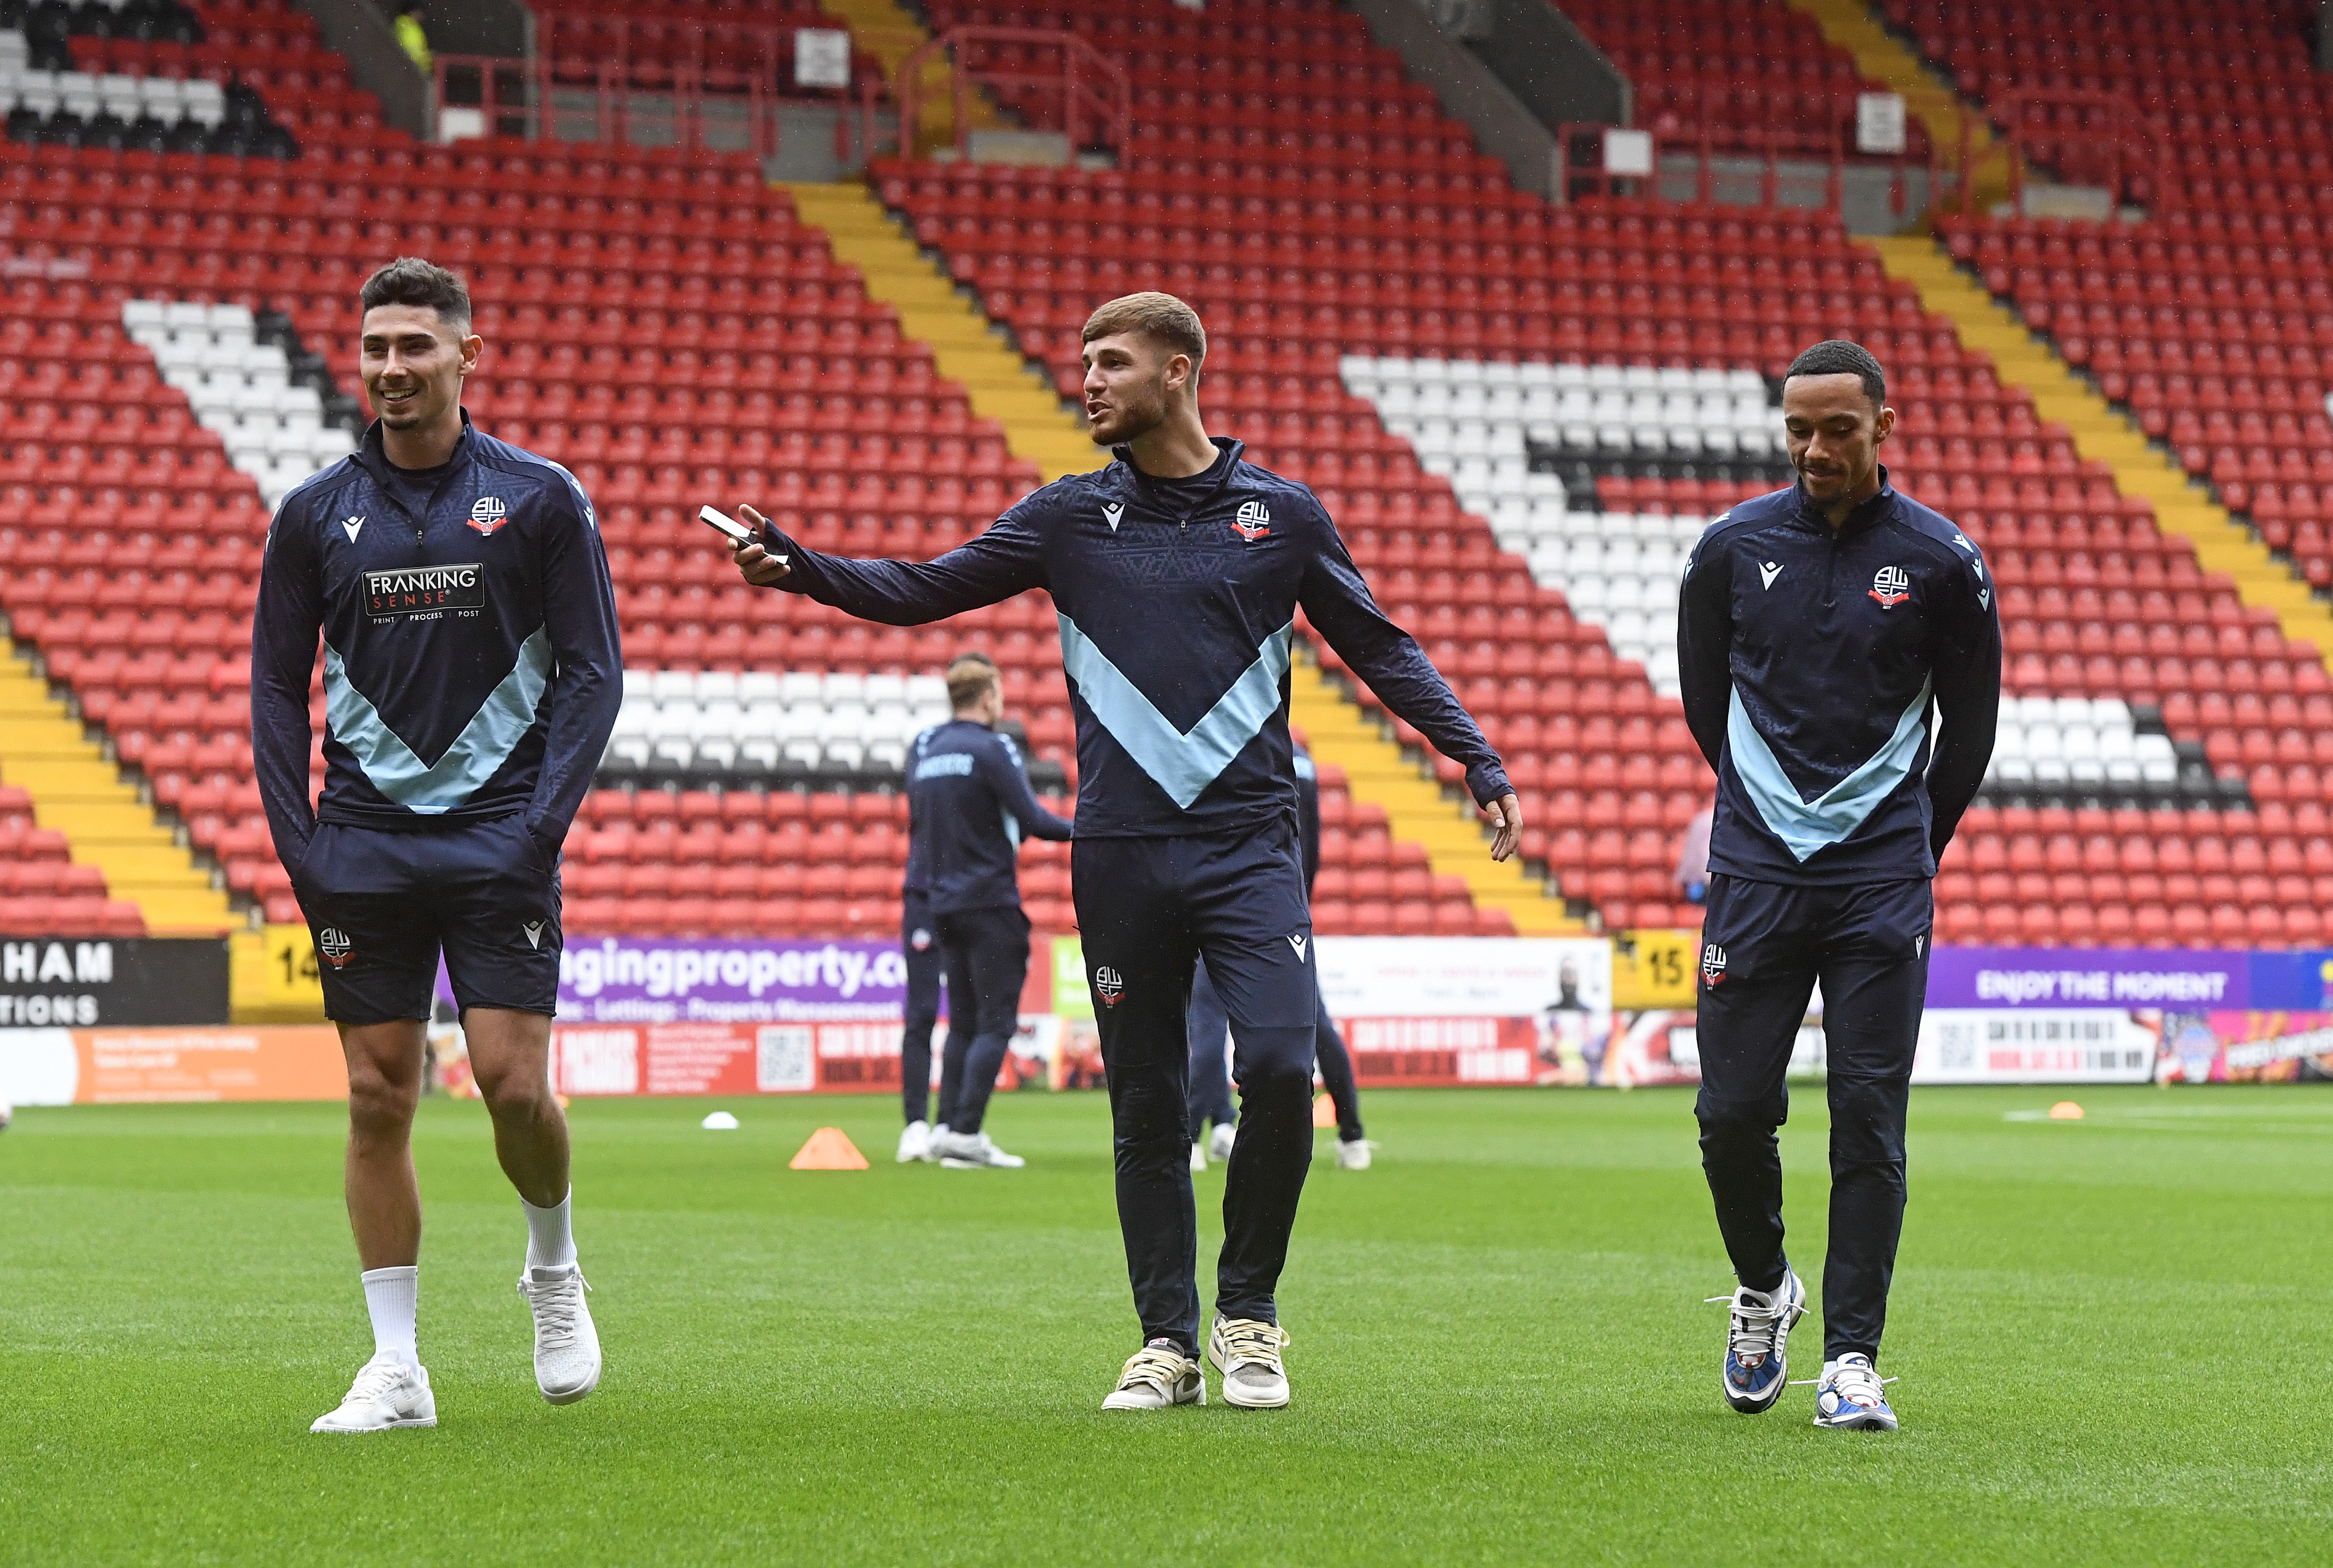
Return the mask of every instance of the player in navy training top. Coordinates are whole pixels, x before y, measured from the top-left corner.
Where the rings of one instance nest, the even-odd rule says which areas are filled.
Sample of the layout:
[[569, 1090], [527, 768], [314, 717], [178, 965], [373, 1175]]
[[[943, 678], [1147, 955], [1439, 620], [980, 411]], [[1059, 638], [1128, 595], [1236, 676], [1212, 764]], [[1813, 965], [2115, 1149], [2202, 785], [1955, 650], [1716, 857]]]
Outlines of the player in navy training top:
[[1016, 856], [1023, 834], [1062, 842], [1072, 837], [1071, 822], [1045, 809], [1031, 789], [1018, 747], [995, 728], [1003, 708], [998, 667], [983, 655], [967, 654], [952, 662], [946, 675], [955, 717], [920, 736], [907, 764], [911, 810], [926, 839], [927, 896], [947, 980], [950, 1018], [943, 1080], [946, 1124], [930, 1132], [929, 1153], [946, 1168], [1018, 1168], [1025, 1162], [997, 1148], [981, 1124], [1016, 1026], [1019, 999], [1027, 979], [1031, 926], [1020, 904]]
[[[483, 350], [459, 278], [408, 258], [376, 272], [362, 291], [362, 379], [378, 416], [355, 455], [325, 470], [286, 496], [268, 533], [252, 638], [254, 767], [278, 851], [312, 930], [328, 1014], [340, 1028], [350, 1078], [347, 1193], [378, 1349], [345, 1400], [315, 1430], [348, 1431], [435, 1422], [435, 1405], [413, 1339], [420, 1209], [408, 1142], [441, 950], [504, 1170], [522, 1197], [530, 1238], [521, 1284], [534, 1307], [538, 1386], [552, 1403], [580, 1400], [596, 1386], [600, 1361], [569, 1226], [569, 1136], [547, 1065], [562, 943], [558, 871], [562, 843], [602, 755], [622, 694], [614, 597], [591, 504], [564, 468], [472, 429], [460, 406], [461, 384]], [[326, 708], [325, 785], [318, 805], [309, 801], [310, 684], [321, 631]]]
[[1014, 504], [981, 537], [930, 562], [843, 560], [804, 549], [745, 509], [763, 534], [735, 555], [746, 581], [801, 593], [878, 622], [917, 625], [1042, 588], [1053, 598], [1076, 724], [1080, 782], [1071, 878], [1112, 1105], [1119, 1213], [1143, 1341], [1105, 1408], [1145, 1410], [1203, 1399], [1195, 1273], [1196, 1225], [1186, 1139], [1186, 1003], [1198, 953], [1229, 1008], [1244, 1109], [1225, 1188], [1224, 1241], [1209, 1349], [1231, 1403], [1271, 1407], [1289, 1399], [1273, 1296], [1312, 1148], [1310, 1107], [1317, 984], [1300, 850], [1287, 712], [1287, 683], [1299, 608], [1382, 702], [1465, 768], [1466, 785], [1497, 827], [1490, 853], [1505, 859], [1520, 837], [1520, 810], [1497, 756], [1413, 639], [1382, 614], [1311, 490], [1243, 461], [1239, 442], [1208, 439], [1195, 400], [1205, 334], [1183, 301], [1152, 292], [1107, 303], [1085, 326], [1086, 407], [1093, 437], [1117, 458], [1099, 472], [1066, 476]]
[[1981, 552], [1954, 523], [1892, 489], [1877, 454], [1894, 425], [1879, 363], [1857, 345], [1826, 341], [1799, 356], [1783, 384], [1787, 442], [1800, 480], [1791, 489], [1743, 502], [1713, 522], [1692, 553], [1683, 583], [1677, 642], [1687, 724], [1718, 776], [1697, 1016], [1702, 1084], [1696, 1104], [1705, 1171], [1737, 1281], [1721, 1380], [1725, 1399], [1745, 1414], [1770, 1409], [1786, 1386], [1785, 1342], [1806, 1296], [1783, 1251], [1778, 1128], [1788, 1112], [1784, 1074], [1816, 982], [1823, 991], [1832, 1182], [1823, 1294], [1825, 1369], [1817, 1389], [1818, 1425], [1893, 1429], [1896, 1422], [1875, 1372], [1906, 1198], [1904, 1140], [1910, 1076], [1925, 996], [1937, 861], [1983, 777], [1995, 735], [2002, 653], [1997, 606]]

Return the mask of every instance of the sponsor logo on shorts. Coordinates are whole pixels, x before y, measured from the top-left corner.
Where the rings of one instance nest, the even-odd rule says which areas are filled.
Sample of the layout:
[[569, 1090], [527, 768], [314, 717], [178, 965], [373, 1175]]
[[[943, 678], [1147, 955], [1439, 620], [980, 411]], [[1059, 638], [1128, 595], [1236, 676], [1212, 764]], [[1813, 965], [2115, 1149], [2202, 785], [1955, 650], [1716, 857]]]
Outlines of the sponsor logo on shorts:
[[1310, 938], [1302, 934], [1290, 934], [1287, 939], [1300, 962], [1303, 961]]
[[1876, 576], [1874, 587], [1868, 596], [1879, 603], [1883, 608], [1890, 608], [1908, 598], [1909, 579], [1907, 571], [1899, 566], [1889, 566], [1880, 569]]
[[539, 951], [542, 934], [547, 923], [542, 921], [523, 923], [522, 930], [533, 948]]
[[909, 946], [917, 952], [927, 951], [933, 944], [934, 940], [933, 933], [927, 929], [918, 928], [910, 934]]
[[448, 610], [483, 610], [485, 601], [483, 565], [470, 564], [366, 571], [367, 615], [375, 621], [412, 617], [433, 618]]
[[1235, 516], [1234, 528], [1244, 540], [1251, 542], [1268, 535], [1270, 520], [1267, 504], [1260, 501], [1248, 501], [1240, 506]]
[[335, 970], [344, 968], [353, 956], [351, 941], [344, 932], [333, 927], [325, 927], [317, 934], [317, 949], [320, 956]]
[[480, 498], [474, 505], [469, 525], [483, 536], [490, 537], [505, 521], [507, 511], [506, 503], [497, 497], [485, 496]]
[[1101, 966], [1093, 972], [1093, 986], [1097, 994], [1107, 1007], [1114, 1008], [1122, 997], [1125, 988], [1123, 978], [1113, 967]]
[[1718, 986], [1724, 980], [1727, 963], [1727, 952], [1723, 946], [1709, 942], [1704, 948], [1701, 967], [1705, 984], [1711, 987]]

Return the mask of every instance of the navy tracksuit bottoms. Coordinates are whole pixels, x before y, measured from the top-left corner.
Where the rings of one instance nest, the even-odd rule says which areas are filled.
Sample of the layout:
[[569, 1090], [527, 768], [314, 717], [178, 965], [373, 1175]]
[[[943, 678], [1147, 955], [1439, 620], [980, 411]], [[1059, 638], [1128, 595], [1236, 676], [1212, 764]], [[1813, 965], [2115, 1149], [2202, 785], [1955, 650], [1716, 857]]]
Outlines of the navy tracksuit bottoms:
[[1925, 993], [1934, 902], [1927, 879], [1834, 886], [1781, 885], [1716, 875], [1710, 880], [1696, 1019], [1702, 1080], [1695, 1107], [1704, 1168], [1723, 1238], [1740, 1284], [1769, 1291], [1785, 1276], [1781, 1172], [1776, 1130], [1788, 1116], [1786, 1069], [1816, 982], [1821, 985], [1830, 1125], [1829, 1236], [1821, 1284], [1826, 1361], [1857, 1351], [1877, 1359], [1906, 1200], [1906, 1133], [1909, 1082]]
[[985, 1110], [1017, 1025], [1019, 1001], [1026, 982], [1031, 945], [1031, 926], [1018, 904], [944, 913], [935, 919], [949, 995], [949, 1025], [944, 1053], [941, 1101], [946, 1123], [957, 1133], [980, 1133]]
[[[1235, 1123], [1231, 1077], [1224, 1048], [1229, 1019], [1201, 961], [1195, 967], [1188, 1018], [1192, 1056], [1188, 1104], [1191, 1143], [1199, 1143], [1207, 1122], [1224, 1126]], [[1349, 1143], [1364, 1137], [1350, 1056], [1329, 1013], [1323, 999], [1317, 999], [1315, 1023], [1316, 1066], [1336, 1111], [1339, 1138]]]
[[[926, 1121], [929, 1105], [931, 1043], [938, 1016], [942, 979], [941, 954], [926, 894], [910, 891], [903, 895], [902, 947], [907, 974], [901, 1057], [903, 1115], [907, 1123]], [[949, 1102], [945, 1083], [938, 1120], [945, 1122]]]
[[1215, 1302], [1218, 1315], [1277, 1322], [1274, 1296], [1312, 1152], [1311, 1105], [1318, 981], [1297, 829], [1291, 820], [1233, 837], [1077, 839], [1072, 853], [1072, 885], [1106, 1071], [1113, 1122], [1117, 1197], [1132, 1289], [1144, 1341], [1165, 1338], [1195, 1356], [1199, 1343], [1195, 1205], [1188, 1162], [1187, 1095], [1190, 1058], [1186, 1020], [1195, 961], [1203, 955], [1228, 1017], [1242, 1096], [1238, 1140], [1227, 1171]]

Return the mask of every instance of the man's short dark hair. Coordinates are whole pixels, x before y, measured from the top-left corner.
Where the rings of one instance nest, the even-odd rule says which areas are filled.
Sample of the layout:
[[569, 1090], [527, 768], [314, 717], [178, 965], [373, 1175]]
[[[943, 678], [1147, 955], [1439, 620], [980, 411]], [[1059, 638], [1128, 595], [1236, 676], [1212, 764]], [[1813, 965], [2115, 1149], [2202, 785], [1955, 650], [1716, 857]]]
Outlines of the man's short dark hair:
[[1865, 392], [1876, 408], [1886, 406], [1886, 383], [1883, 368], [1875, 357], [1862, 346], [1848, 340], [1833, 339], [1819, 342], [1803, 350], [1791, 364], [1784, 380], [1803, 376], [1853, 375], [1858, 378]]
[[466, 336], [473, 320], [471, 301], [466, 284], [457, 274], [417, 257], [399, 257], [373, 273], [362, 285], [359, 298], [362, 312], [386, 305], [406, 305], [434, 309], [446, 324]]

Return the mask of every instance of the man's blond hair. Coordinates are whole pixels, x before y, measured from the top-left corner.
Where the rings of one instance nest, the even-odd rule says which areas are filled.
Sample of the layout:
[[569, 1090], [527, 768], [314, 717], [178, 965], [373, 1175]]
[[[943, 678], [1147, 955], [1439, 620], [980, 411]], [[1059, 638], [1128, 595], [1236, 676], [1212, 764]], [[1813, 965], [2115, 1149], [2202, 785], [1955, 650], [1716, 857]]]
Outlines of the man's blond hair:
[[1195, 381], [1206, 352], [1206, 337], [1199, 314], [1180, 298], [1159, 292], [1144, 292], [1123, 296], [1105, 303], [1091, 314], [1082, 331], [1081, 342], [1129, 331], [1143, 333], [1166, 345], [1171, 351], [1190, 357]]
[[960, 711], [980, 701], [990, 688], [1002, 686], [998, 665], [984, 654], [970, 652], [957, 655], [948, 665], [945, 676], [948, 696], [953, 708]]

